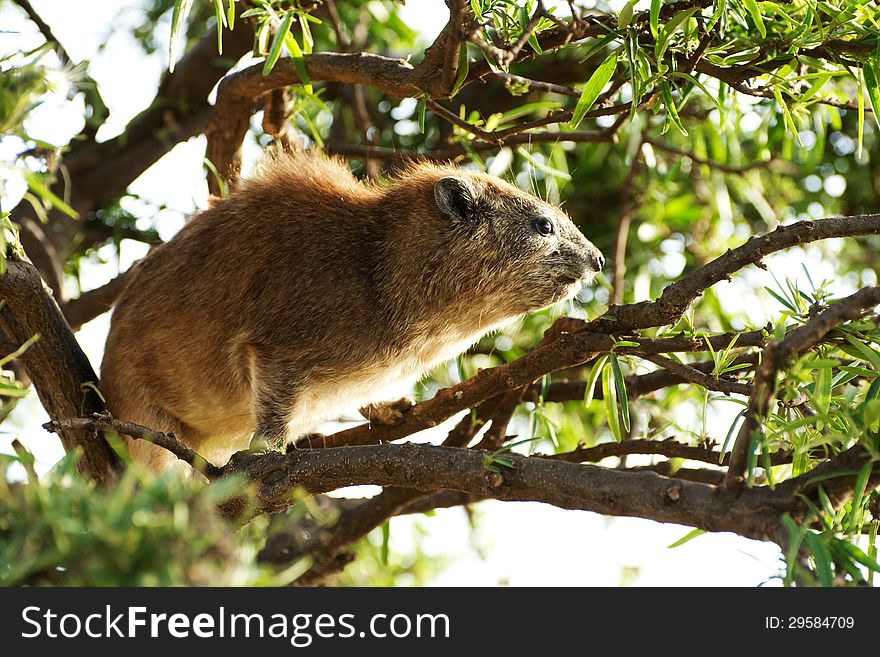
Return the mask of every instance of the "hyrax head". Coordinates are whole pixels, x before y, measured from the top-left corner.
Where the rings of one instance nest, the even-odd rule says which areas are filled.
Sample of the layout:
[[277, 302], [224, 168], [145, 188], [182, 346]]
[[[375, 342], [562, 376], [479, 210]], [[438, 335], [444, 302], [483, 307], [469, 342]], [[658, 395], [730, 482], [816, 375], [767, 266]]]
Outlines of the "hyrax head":
[[471, 257], [480, 261], [479, 280], [474, 281], [476, 292], [490, 298], [497, 310], [516, 315], [543, 308], [575, 296], [583, 284], [591, 282], [604, 265], [604, 258], [598, 249], [587, 240], [565, 213], [558, 208], [491, 176], [462, 172], [453, 176], [441, 177], [434, 185], [435, 202], [441, 214], [448, 223], [459, 257]]

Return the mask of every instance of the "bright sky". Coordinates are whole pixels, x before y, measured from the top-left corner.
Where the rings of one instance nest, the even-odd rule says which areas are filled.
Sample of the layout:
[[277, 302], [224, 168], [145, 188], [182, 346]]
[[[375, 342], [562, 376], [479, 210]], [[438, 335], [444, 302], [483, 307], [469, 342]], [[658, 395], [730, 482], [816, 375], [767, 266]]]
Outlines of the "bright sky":
[[[540, 504], [487, 502], [477, 506], [478, 524], [473, 532], [462, 509], [442, 510], [435, 516], [418, 522], [426, 533], [422, 545], [428, 553], [446, 556], [450, 565], [434, 583], [441, 585], [621, 585], [757, 586], [781, 572], [780, 552], [775, 546], [727, 534], [704, 535], [672, 550], [666, 547], [686, 534], [690, 528], [635, 519], [608, 518], [592, 513], [563, 510]], [[112, 115], [99, 136], [106, 139], [120, 132], [128, 121], [149, 103], [167, 62], [167, 47], [151, 57], [144, 57], [125, 35], [127, 25], [136, 18], [136, 12], [112, 8], [100, 0], [67, 1], [31, 0], [35, 8], [50, 25], [74, 60], [91, 60], [90, 73], [98, 82]], [[149, 201], [170, 208], [157, 218], [157, 226], [165, 240], [171, 237], [194, 209], [205, 205], [207, 190], [201, 164], [204, 153], [203, 137], [181, 144], [137, 180], [130, 189]], [[17, 407], [12, 422], [17, 431], [0, 433], [0, 451], [9, 452], [11, 439], [19, 436], [37, 457], [40, 470], [46, 471], [62, 454], [58, 439], [39, 428], [48, 419], [33, 394]], [[58, 144], [66, 143], [82, 124], [78, 112], [62, 112], [64, 93], [35, 110], [26, 124], [31, 135]], [[766, 273], [752, 268], [737, 278], [736, 293], [726, 296], [759, 324], [774, 308], [764, 295], [753, 292], [773, 283]], [[25, 45], [36, 46], [41, 42], [35, 29], [7, 2], [0, 8], [1, 52], [7, 53]], [[107, 263], [93, 263], [83, 269], [86, 288], [99, 286], [146, 252], [144, 246], [125, 241], [120, 264], [109, 247], [103, 255]], [[809, 262], [813, 279], [834, 278], [832, 267], [809, 250], [778, 257], [771, 269], [799, 276], [801, 262]], [[404, 11], [410, 23], [437, 32], [448, 16], [442, 0], [408, 2]], [[108, 314], [86, 325], [77, 336], [97, 370], [109, 322]], [[397, 518], [392, 521], [391, 551], [408, 552], [415, 534], [413, 518]], [[9, 179], [2, 202], [7, 209], [23, 190], [19, 182]], [[18, 145], [7, 139], [0, 140], [0, 162], [9, 162]], [[734, 408], [717, 410], [717, 426], [728, 427]], [[835, 291], [844, 294], [855, 284], [844, 280]], [[673, 251], [666, 265], [674, 268], [679, 259]], [[168, 34], [168, 24], [156, 27], [159, 36]]]

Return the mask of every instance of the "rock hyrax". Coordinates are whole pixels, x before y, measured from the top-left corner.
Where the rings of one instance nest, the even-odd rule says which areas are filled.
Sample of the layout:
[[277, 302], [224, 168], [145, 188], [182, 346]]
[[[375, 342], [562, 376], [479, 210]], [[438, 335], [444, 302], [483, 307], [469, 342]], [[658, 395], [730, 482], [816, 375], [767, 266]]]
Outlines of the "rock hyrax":
[[[386, 183], [360, 183], [342, 162], [313, 154], [302, 153], [270, 161], [237, 191], [194, 217], [171, 241], [157, 248], [137, 267], [114, 312], [102, 366], [102, 388], [114, 417], [172, 433], [211, 460], [222, 461], [234, 450], [246, 448], [254, 434], [274, 445], [302, 436], [316, 423], [336, 416], [342, 410], [384, 400], [388, 386], [416, 380], [434, 366], [463, 352], [483, 335], [527, 313], [571, 297], [602, 268], [604, 258], [561, 210], [492, 176], [429, 163], [414, 164]], [[140, 458], [159, 468], [164, 451], [142, 441], [133, 441]]]

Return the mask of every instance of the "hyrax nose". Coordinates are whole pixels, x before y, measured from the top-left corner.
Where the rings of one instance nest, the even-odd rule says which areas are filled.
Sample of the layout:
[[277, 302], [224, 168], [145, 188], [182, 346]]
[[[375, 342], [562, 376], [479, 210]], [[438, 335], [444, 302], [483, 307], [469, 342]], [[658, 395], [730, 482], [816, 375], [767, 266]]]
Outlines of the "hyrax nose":
[[584, 255], [586, 266], [593, 272], [597, 273], [602, 270], [605, 262], [605, 258], [597, 248], [590, 244]]

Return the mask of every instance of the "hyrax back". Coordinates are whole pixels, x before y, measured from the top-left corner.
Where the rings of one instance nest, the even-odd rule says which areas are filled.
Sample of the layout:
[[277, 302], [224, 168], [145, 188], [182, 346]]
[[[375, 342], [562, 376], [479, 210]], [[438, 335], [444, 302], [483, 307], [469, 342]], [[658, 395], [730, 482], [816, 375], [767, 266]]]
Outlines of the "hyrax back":
[[[428, 163], [415, 164], [384, 185], [358, 182], [343, 163], [317, 155], [300, 154], [271, 161], [241, 189], [194, 217], [171, 241], [155, 250], [140, 264], [114, 310], [102, 368], [102, 388], [113, 416], [174, 434], [213, 461], [226, 458], [231, 451], [245, 448], [255, 432], [275, 445], [303, 434], [315, 423], [335, 416], [341, 410], [382, 400], [387, 387], [415, 379], [440, 362], [456, 356], [488, 332], [520, 316], [570, 297], [601, 268], [603, 258], [560, 210], [493, 177]], [[144, 443], [133, 447], [158, 468], [160, 450]]]

